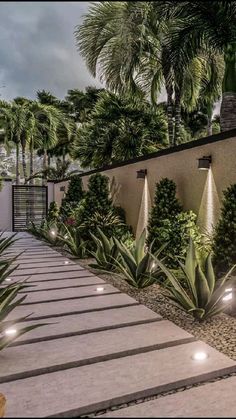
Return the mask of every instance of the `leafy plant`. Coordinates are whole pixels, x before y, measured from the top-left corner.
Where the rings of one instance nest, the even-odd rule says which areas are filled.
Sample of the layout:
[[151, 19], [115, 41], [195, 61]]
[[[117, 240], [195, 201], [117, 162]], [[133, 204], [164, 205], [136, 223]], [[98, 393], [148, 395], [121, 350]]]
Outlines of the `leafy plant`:
[[71, 215], [71, 211], [78, 206], [78, 205], [83, 198], [84, 197], [84, 193], [82, 185], [82, 181], [81, 177], [77, 175], [73, 175], [70, 180], [68, 189], [62, 201], [62, 203], [60, 209], [60, 214], [63, 218], [63, 220], [64, 220]]
[[176, 187], [175, 182], [167, 178], [163, 178], [159, 183], [157, 183], [153, 207], [151, 213], [148, 226], [148, 233], [149, 231], [147, 242], [149, 246], [153, 242], [153, 250], [157, 249], [164, 243], [169, 242], [163, 253], [166, 257], [166, 262], [169, 267], [175, 268], [179, 265], [176, 261], [176, 257], [184, 257], [188, 246], [189, 238], [189, 234], [193, 237], [196, 243], [200, 241], [200, 235], [198, 227], [196, 225], [196, 220], [197, 216], [192, 211], [184, 212], [181, 205], [176, 197]]
[[97, 264], [90, 264], [89, 266], [96, 269], [100, 270], [109, 271], [116, 271], [116, 261], [118, 260], [119, 252], [117, 245], [112, 237], [110, 238], [106, 237], [106, 236], [98, 226], [97, 231], [97, 237], [91, 233], [91, 235], [96, 245], [96, 252], [91, 251], [91, 254], [95, 257]]
[[[27, 319], [29, 316], [19, 318], [12, 320], [6, 320], [8, 315], [18, 306], [24, 301], [27, 296], [28, 295], [24, 295], [17, 299], [18, 293], [23, 290], [28, 286], [25, 281], [19, 281], [12, 284], [6, 286], [5, 283], [6, 278], [10, 276], [11, 274], [16, 268], [15, 265], [12, 269], [12, 264], [18, 257], [13, 257], [15, 258], [0, 261], [0, 350], [1, 350], [8, 346], [12, 342], [22, 335], [34, 329], [47, 324], [47, 323], [40, 324], [36, 324], [20, 328], [13, 326]], [[7, 335], [7, 329], [10, 328], [16, 329], [16, 333]]]
[[[150, 252], [145, 250], [146, 230], [144, 230], [138, 240], [137, 239], [129, 250], [124, 244], [125, 243], [119, 242], [115, 237], [114, 240], [115, 244], [116, 244], [121, 256], [121, 260], [116, 259], [115, 263], [119, 272], [123, 274], [128, 284], [136, 288], [144, 288], [149, 286], [155, 283], [159, 277], [161, 273], [160, 268], [156, 264], [154, 260], [154, 256]], [[163, 245], [154, 255], [159, 256], [164, 248]]]
[[[167, 268], [163, 262], [155, 258], [157, 264], [167, 277], [168, 281], [164, 283], [159, 283], [166, 289], [163, 293], [171, 302], [182, 310], [192, 315], [197, 320], [201, 322], [219, 313], [225, 309], [227, 305], [223, 300], [226, 290], [232, 282], [229, 278], [235, 267], [235, 264], [223, 278], [216, 280], [210, 253], [206, 256], [197, 252], [196, 247], [191, 237], [185, 260], [185, 264], [179, 261], [179, 265], [181, 269], [182, 274], [181, 278], [172, 271]], [[185, 286], [181, 285], [184, 281]]]
[[71, 254], [79, 258], [84, 258], [86, 255], [86, 241], [84, 241], [78, 228], [76, 227], [69, 227], [65, 225], [64, 226], [63, 231], [63, 235], [61, 234], [58, 235], [58, 238], [63, 245], [64, 245], [66, 250]]
[[57, 202], [53, 201], [52, 203], [51, 201], [49, 208], [47, 216], [47, 218], [46, 218], [48, 222], [56, 222], [58, 220], [59, 214], [59, 208]]
[[8, 237], [4, 237], [4, 232], [0, 233], [0, 254], [1, 254], [9, 247], [15, 242], [20, 239], [15, 238], [16, 234], [16, 233]]
[[236, 184], [233, 184], [223, 192], [224, 196], [222, 205], [221, 214], [220, 218], [216, 226], [213, 241], [214, 262], [216, 265], [218, 271], [224, 271], [228, 269], [232, 264], [236, 263]]

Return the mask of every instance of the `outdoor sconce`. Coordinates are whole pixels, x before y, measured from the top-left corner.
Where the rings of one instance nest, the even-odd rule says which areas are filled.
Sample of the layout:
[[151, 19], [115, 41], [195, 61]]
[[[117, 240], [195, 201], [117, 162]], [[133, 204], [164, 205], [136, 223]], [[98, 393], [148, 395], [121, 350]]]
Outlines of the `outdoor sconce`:
[[65, 190], [65, 186], [61, 186], [60, 188], [61, 189], [59, 190], [64, 192]]
[[198, 159], [198, 169], [201, 170], [209, 170], [212, 160], [211, 156], [203, 156], [203, 157]]
[[147, 173], [147, 169], [143, 169], [138, 171], [137, 172], [137, 178], [144, 179], [146, 177]]

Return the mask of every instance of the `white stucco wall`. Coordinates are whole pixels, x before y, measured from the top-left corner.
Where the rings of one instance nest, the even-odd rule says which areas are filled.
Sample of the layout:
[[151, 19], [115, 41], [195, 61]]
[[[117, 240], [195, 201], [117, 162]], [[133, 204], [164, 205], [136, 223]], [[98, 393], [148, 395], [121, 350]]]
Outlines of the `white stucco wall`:
[[3, 187], [1, 191], [0, 192], [0, 231], [11, 231], [12, 229], [12, 181], [3, 181]]

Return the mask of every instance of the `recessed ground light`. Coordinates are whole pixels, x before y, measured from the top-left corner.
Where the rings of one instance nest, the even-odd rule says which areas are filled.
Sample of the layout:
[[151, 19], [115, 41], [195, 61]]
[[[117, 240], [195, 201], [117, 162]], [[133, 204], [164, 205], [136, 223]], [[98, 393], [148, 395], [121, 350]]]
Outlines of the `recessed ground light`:
[[224, 301], [228, 301], [232, 299], [233, 297], [232, 292], [230, 292], [230, 293], [226, 295], [226, 296], [221, 299]]
[[13, 280], [10, 278], [5, 278], [5, 281], [9, 282]]
[[225, 292], [231, 292], [232, 290], [232, 288], [227, 288], [226, 287]]
[[57, 233], [53, 230], [50, 231], [51, 235], [55, 236], [56, 234]]
[[101, 292], [104, 291], [104, 287], [97, 287], [96, 290], [97, 292]]
[[10, 336], [15, 335], [17, 331], [15, 328], [8, 328], [10, 329], [6, 329], [4, 333], [6, 334], [4, 335]]
[[69, 264], [69, 261], [64, 261], [65, 266], [66, 265]]
[[198, 353], [197, 351], [194, 355], [193, 353], [192, 359], [198, 361], [202, 361], [208, 358], [209, 355], [205, 352], [201, 351], [203, 352], [200, 351]]
[[64, 238], [67, 239], [68, 237], [68, 235], [65, 235]]

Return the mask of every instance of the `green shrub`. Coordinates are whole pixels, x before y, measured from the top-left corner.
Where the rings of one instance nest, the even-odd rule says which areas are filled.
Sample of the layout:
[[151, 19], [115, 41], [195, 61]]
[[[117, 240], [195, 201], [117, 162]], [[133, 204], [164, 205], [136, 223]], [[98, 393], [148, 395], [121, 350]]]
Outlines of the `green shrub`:
[[179, 265], [182, 273], [181, 277], [178, 270], [178, 276], [172, 271], [168, 269], [164, 263], [156, 258], [156, 263], [167, 277], [169, 282], [160, 283], [165, 289], [164, 294], [171, 302], [182, 310], [192, 315], [197, 320], [201, 322], [221, 312], [227, 307], [227, 303], [222, 300], [225, 294], [226, 288], [233, 284], [229, 279], [230, 275], [235, 267], [235, 265], [221, 280], [216, 280], [210, 254], [203, 256], [203, 253], [199, 254], [191, 237], [184, 265], [179, 260]]
[[68, 189], [65, 196], [62, 201], [62, 203], [60, 209], [60, 215], [62, 218], [64, 222], [66, 218], [71, 216], [71, 211], [78, 206], [78, 205], [83, 198], [84, 197], [84, 193], [82, 185], [82, 180], [80, 176], [78, 175], [73, 175], [70, 180]]
[[[15, 326], [19, 323], [25, 320], [28, 316], [23, 317], [12, 320], [7, 320], [8, 315], [18, 306], [23, 303], [27, 295], [20, 296], [17, 300], [18, 293], [23, 291], [28, 286], [25, 281], [18, 281], [7, 286], [5, 281], [7, 277], [9, 277], [16, 268], [17, 266], [12, 267], [12, 263], [18, 258], [14, 257], [14, 258], [0, 261], [0, 350], [4, 349], [19, 337], [24, 334], [36, 328], [47, 324], [48, 323], [30, 325], [30, 326], [23, 327]], [[12, 335], [7, 335], [7, 330], [8, 328], [16, 329], [16, 332]], [[9, 246], [9, 240], [6, 245]]]
[[191, 235], [197, 244], [200, 241], [201, 237], [198, 227], [196, 225], [196, 219], [197, 217], [192, 211], [184, 212], [181, 205], [176, 197], [176, 184], [171, 180], [164, 178], [157, 184], [154, 201], [154, 205], [151, 211], [148, 227], [148, 237], [147, 244], [150, 245], [153, 241], [153, 246], [152, 248], [154, 251], [159, 248], [164, 243], [168, 243], [168, 244], [162, 254], [166, 256], [166, 262], [168, 266], [173, 268], [177, 266], [176, 257], [184, 257], [187, 249], [190, 235]]
[[216, 266], [218, 271], [226, 271], [231, 265], [236, 263], [236, 184], [233, 184], [223, 192], [224, 196], [221, 211], [221, 215], [219, 220], [216, 226], [215, 231], [213, 238], [214, 263]]
[[[145, 243], [146, 239], [146, 230], [144, 230], [139, 238], [135, 241], [130, 249], [127, 248], [124, 243], [120, 242], [114, 237], [114, 241], [118, 249], [121, 256], [121, 260], [115, 259], [114, 263], [117, 267], [117, 269], [124, 277], [128, 284], [136, 288], [145, 288], [155, 283], [159, 277], [161, 273], [160, 268], [156, 264], [154, 260], [154, 256], [148, 251], [146, 251], [146, 247]], [[164, 247], [161, 247], [155, 254], [156, 256], [160, 255]]]
[[47, 222], [56, 222], [58, 220], [59, 214], [59, 208], [57, 202], [53, 201], [52, 203], [51, 201], [49, 208], [47, 216]]
[[125, 218], [124, 211], [113, 206], [110, 196], [109, 185], [109, 177], [99, 174], [95, 174], [90, 177], [88, 184], [88, 189], [83, 200], [81, 200], [80, 204], [74, 211], [74, 215], [76, 219], [76, 223], [80, 230], [83, 238], [90, 243], [90, 250], [93, 250], [94, 243], [91, 239], [90, 233], [97, 235], [96, 234], [98, 226], [108, 237], [115, 236], [121, 239], [124, 234], [128, 235], [130, 232], [130, 228], [125, 223]]
[[63, 234], [59, 234], [58, 237], [61, 243], [70, 254], [76, 257], [80, 258], [84, 258], [87, 254], [86, 242], [82, 239], [81, 234], [78, 228], [73, 226], [69, 227], [64, 225]]
[[116, 266], [115, 261], [118, 260], [119, 253], [117, 245], [112, 237], [110, 238], [106, 237], [106, 235], [102, 232], [100, 228], [97, 228], [97, 232], [96, 236], [91, 233], [91, 235], [96, 245], [96, 251], [91, 253], [96, 260], [97, 264], [90, 264], [89, 266], [96, 269], [104, 271], [108, 271], [108, 272], [116, 270]]

